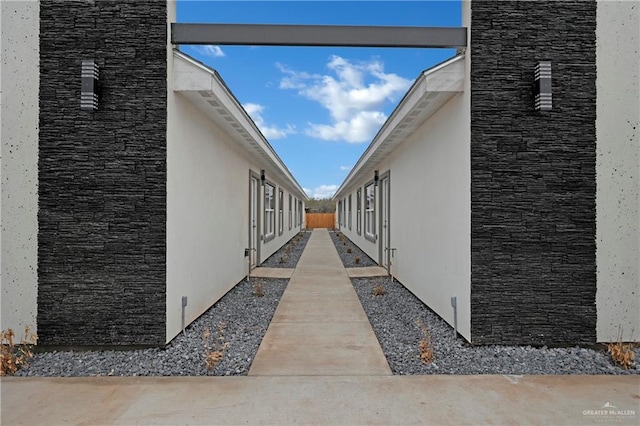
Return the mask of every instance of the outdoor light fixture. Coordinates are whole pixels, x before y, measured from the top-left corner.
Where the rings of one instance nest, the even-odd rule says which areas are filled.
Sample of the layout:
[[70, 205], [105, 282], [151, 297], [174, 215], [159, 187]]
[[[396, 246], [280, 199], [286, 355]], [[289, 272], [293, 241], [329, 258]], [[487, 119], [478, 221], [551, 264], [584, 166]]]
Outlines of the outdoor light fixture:
[[266, 178], [265, 175], [265, 171], [266, 170], [262, 169], [260, 174], [260, 178], [262, 186], [264, 186]]
[[81, 97], [80, 108], [81, 110], [92, 111], [97, 110], [98, 106], [98, 96], [97, 92], [98, 80], [98, 66], [93, 59], [89, 60], [82, 60], [81, 75]]
[[548, 111], [552, 110], [552, 76], [551, 61], [541, 61], [536, 64], [535, 71], [534, 89], [533, 89], [535, 101], [535, 107], [536, 111]]
[[378, 170], [375, 170], [374, 173], [374, 178], [375, 186], [378, 186], [379, 177], [379, 173]]

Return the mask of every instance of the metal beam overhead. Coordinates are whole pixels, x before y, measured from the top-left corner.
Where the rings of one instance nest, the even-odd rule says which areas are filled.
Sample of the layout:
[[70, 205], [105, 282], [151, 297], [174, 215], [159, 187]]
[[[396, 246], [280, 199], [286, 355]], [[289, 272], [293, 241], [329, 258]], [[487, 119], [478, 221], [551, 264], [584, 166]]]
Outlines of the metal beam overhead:
[[190, 44], [233, 45], [313, 46], [369, 47], [420, 48], [467, 48], [467, 27], [403, 27], [381, 26], [344, 26], [322, 25], [276, 25], [254, 24], [215, 24], [171, 23], [171, 43], [178, 45]]

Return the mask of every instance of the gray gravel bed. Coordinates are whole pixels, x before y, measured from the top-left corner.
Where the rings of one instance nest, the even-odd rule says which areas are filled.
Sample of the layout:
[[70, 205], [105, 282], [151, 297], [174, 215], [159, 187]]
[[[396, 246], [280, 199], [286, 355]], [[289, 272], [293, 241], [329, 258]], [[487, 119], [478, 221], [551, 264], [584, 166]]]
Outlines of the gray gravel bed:
[[[454, 338], [453, 328], [432, 311], [408, 290], [395, 280], [392, 284], [389, 277], [353, 278], [352, 282], [390, 366], [395, 375], [450, 374], [499, 374], [516, 375], [549, 374], [640, 374], [640, 364], [627, 370], [613, 364], [606, 350], [597, 350], [579, 347], [554, 348], [523, 346], [471, 346], [462, 337]], [[428, 328], [436, 358], [431, 364], [425, 364], [420, 360], [418, 346], [423, 337], [421, 330], [415, 321], [420, 321]], [[373, 296], [373, 286], [382, 285], [387, 293], [381, 296]], [[640, 361], [640, 349], [636, 345], [635, 352], [635, 359]]]
[[260, 265], [261, 267], [282, 268], [295, 268], [302, 254], [311, 235], [311, 231], [303, 230], [296, 235]]
[[[252, 278], [250, 284], [244, 280], [232, 289], [186, 329], [186, 336], [181, 333], [163, 349], [149, 349], [129, 351], [61, 351], [36, 354], [29, 366], [18, 371], [17, 376], [130, 376], [192, 376], [209, 375], [224, 376], [247, 375], [249, 369], [288, 282], [288, 279]], [[218, 363], [213, 371], [207, 370], [205, 363], [204, 344], [204, 331], [209, 328], [211, 335], [209, 341], [213, 344], [218, 336], [217, 332], [220, 324], [225, 324], [223, 340], [229, 344], [222, 361]], [[254, 296], [254, 285], [257, 279], [263, 284], [264, 297]]]
[[[359, 267], [378, 266], [378, 264], [374, 261], [364, 252], [360, 248], [354, 244], [345, 236], [345, 240], [344, 243], [340, 240], [337, 234], [340, 231], [328, 231], [345, 268]], [[357, 264], [354, 260], [359, 257], [359, 261]], [[347, 252], [350, 248], [351, 253]]]

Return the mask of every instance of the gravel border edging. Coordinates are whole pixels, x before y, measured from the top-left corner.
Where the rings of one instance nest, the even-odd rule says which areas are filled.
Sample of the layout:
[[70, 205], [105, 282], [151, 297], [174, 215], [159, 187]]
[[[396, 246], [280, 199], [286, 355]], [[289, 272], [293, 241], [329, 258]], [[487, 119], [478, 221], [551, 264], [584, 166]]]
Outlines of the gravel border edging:
[[[431, 310], [399, 282], [391, 282], [390, 276], [370, 278], [352, 278], [351, 281], [376, 335], [394, 375], [455, 374], [460, 375], [479, 374], [531, 375], [604, 374], [611, 375], [640, 374], [640, 363], [626, 370], [614, 364], [606, 351], [577, 347], [555, 348], [523, 346], [472, 346], [461, 337], [454, 337], [452, 327]], [[430, 364], [425, 364], [420, 360], [418, 345], [423, 336], [415, 320], [421, 321], [429, 331], [436, 359]], [[371, 292], [376, 285], [384, 286], [385, 295], [375, 297]], [[636, 361], [640, 360], [640, 346], [634, 349]]]
[[[16, 372], [16, 376], [62, 377], [96, 376], [243, 376], [247, 374], [289, 280], [270, 278], [252, 278], [251, 282], [241, 281], [196, 320], [187, 327], [186, 336], [181, 333], [177, 336], [164, 348], [158, 348], [128, 351], [109, 350], [103, 351], [60, 351], [36, 353], [29, 366]], [[225, 324], [223, 338], [229, 345], [221, 362], [216, 365], [213, 371], [208, 371], [205, 366], [204, 349], [204, 331], [208, 328], [211, 332], [210, 343], [216, 339], [218, 327], [221, 323]], [[258, 297], [253, 294], [256, 279], [263, 283], [264, 297]]]
[[[282, 268], [295, 268], [306, 246], [312, 233], [306, 230], [302, 230], [292, 238], [278, 250], [263, 262], [259, 267]], [[289, 253], [287, 253], [287, 248], [289, 245]], [[282, 256], [284, 260], [283, 262], [280, 261]]]
[[[341, 231], [333, 230], [329, 230], [329, 233], [336, 249], [345, 268], [379, 266], [376, 262], [372, 260], [369, 256], [350, 240], [345, 236], [345, 244], [342, 243], [337, 235]], [[359, 263], [355, 263], [356, 256], [360, 259]], [[346, 252], [351, 248], [351, 253]]]

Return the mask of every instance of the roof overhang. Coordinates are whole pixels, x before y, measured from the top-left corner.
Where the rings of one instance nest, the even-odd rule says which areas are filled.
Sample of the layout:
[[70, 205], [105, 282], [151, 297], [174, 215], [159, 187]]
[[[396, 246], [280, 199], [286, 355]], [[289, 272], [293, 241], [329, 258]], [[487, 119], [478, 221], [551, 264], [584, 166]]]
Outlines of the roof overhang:
[[183, 96], [220, 128], [224, 130], [238, 146], [249, 154], [265, 171], [267, 176], [272, 175], [277, 175], [282, 183], [295, 195], [304, 200], [308, 200], [308, 196], [279, 157], [247, 113], [226, 85], [218, 73], [200, 62], [181, 52], [174, 50], [173, 77], [173, 90]]
[[465, 61], [464, 54], [460, 54], [442, 63], [422, 72], [375, 137], [332, 198], [337, 199], [349, 192], [352, 186], [368, 177], [373, 178], [374, 171], [381, 161], [397, 146], [455, 96], [464, 90]]

